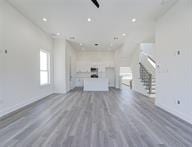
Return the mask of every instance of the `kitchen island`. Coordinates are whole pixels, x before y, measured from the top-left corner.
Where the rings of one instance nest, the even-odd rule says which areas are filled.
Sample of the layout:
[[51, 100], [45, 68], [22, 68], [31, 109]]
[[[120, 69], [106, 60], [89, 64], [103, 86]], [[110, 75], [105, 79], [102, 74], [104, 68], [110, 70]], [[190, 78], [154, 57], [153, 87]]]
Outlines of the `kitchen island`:
[[109, 91], [109, 80], [106, 78], [88, 78], [84, 79], [84, 91]]

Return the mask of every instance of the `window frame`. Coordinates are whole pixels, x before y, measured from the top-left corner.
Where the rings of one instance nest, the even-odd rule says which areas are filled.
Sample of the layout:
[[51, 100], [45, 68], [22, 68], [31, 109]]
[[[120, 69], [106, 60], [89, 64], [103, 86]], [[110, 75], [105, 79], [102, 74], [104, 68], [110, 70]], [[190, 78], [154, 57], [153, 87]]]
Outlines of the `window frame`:
[[[51, 55], [49, 51], [42, 49], [41, 48], [39, 54], [40, 52], [39, 56], [40, 54], [40, 59], [39, 57], [40, 61], [40, 86], [43, 86], [41, 87], [46, 86], [52, 85], [51, 84], [51, 70], [50, 72], [51, 66], [50, 68], [51, 64]], [[46, 54], [47, 56], [47, 70], [43, 70], [41, 69], [41, 52]], [[48, 82], [44, 84], [41, 84], [41, 72], [47, 72], [48, 78], [47, 80]]]

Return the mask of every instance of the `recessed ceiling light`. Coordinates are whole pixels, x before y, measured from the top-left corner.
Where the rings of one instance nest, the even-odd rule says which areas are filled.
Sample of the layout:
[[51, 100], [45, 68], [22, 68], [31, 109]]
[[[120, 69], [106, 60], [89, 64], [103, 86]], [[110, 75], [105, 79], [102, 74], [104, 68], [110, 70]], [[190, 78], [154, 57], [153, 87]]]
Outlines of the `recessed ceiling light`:
[[56, 33], [57, 37], [58, 36], [62, 35], [60, 33]]
[[88, 22], [91, 22], [91, 18], [88, 18]]
[[41, 19], [45, 22], [49, 21], [46, 19], [48, 18], [46, 18]]
[[121, 35], [125, 37], [126, 35], [126, 33], [124, 33]]
[[137, 21], [136, 18], [132, 18], [132, 22], [136, 22]]
[[80, 43], [80, 47], [81, 46], [84, 44]]

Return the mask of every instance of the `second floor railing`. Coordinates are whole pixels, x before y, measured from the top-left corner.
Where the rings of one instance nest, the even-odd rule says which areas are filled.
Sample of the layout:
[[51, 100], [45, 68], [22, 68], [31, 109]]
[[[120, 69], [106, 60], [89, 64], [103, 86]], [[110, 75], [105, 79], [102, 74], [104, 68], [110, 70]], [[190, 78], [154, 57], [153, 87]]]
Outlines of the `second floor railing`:
[[140, 78], [144, 84], [146, 86], [149, 93], [150, 94], [152, 94], [152, 74], [148, 72], [144, 65], [142, 63], [138, 63], [140, 64]]

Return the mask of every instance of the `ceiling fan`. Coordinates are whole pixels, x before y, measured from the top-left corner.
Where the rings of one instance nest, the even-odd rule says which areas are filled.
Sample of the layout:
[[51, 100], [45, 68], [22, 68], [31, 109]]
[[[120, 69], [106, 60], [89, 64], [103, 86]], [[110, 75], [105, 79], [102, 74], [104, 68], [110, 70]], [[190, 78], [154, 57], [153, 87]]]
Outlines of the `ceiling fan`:
[[99, 2], [96, 0], [91, 0], [95, 5], [98, 9], [100, 6]]

